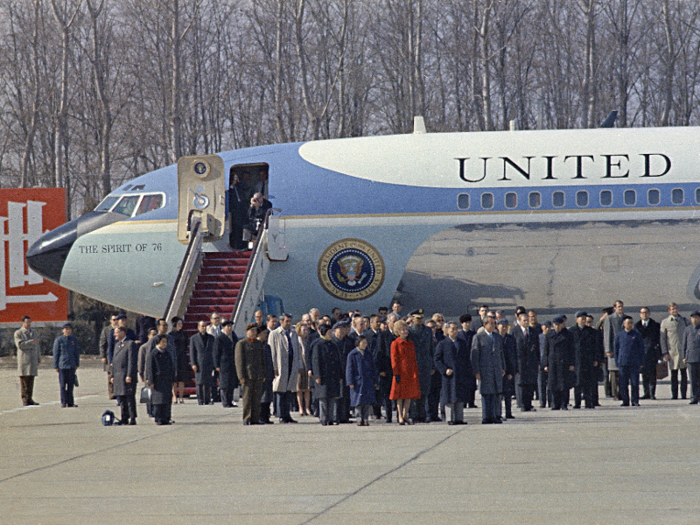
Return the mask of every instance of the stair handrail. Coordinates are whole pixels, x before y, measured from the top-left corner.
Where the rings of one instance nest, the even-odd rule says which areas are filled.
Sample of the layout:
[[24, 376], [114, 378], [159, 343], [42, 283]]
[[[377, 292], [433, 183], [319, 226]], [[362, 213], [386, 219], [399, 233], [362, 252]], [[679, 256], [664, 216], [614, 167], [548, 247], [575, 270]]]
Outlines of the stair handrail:
[[[272, 215], [273, 209], [268, 209], [253, 241], [252, 253], [247, 265], [239, 294], [235, 303], [234, 308], [230, 319], [234, 325], [234, 331], [237, 330], [240, 320], [239, 318], [243, 309], [242, 307], [243, 301], [250, 287], [250, 276], [255, 265], [259, 261], [262, 256], [261, 246], [264, 246], [264, 238], [269, 227], [269, 217]], [[276, 211], [282, 211], [277, 208]], [[244, 325], [248, 322], [243, 322]]]
[[168, 322], [177, 315], [181, 308], [184, 301], [184, 297], [188, 287], [194, 270], [199, 258], [203, 242], [203, 235], [201, 232], [201, 218], [196, 216], [190, 216], [188, 220], [190, 235], [190, 239], [184, 255], [183, 260], [166, 308], [164, 319]]

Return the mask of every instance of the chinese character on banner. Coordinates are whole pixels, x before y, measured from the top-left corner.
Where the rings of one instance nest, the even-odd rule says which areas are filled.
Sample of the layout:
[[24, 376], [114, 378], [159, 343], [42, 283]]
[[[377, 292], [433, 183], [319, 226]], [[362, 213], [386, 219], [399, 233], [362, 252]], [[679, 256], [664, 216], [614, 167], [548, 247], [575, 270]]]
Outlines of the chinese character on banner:
[[25, 260], [27, 250], [42, 234], [55, 228], [66, 222], [66, 205], [65, 190], [61, 188], [33, 188], [29, 189], [0, 189], [0, 225], [2, 223], [0, 249], [0, 323], [20, 323], [22, 315], [29, 315], [35, 322], [66, 321], [68, 310], [68, 291], [55, 283], [44, 279], [28, 267]]

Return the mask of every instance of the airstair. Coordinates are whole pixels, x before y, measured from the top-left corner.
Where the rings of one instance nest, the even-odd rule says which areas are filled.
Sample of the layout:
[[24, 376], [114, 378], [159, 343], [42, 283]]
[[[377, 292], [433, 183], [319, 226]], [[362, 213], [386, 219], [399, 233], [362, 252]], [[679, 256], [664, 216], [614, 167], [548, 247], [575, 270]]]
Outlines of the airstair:
[[280, 229], [280, 221], [269, 213], [252, 244], [252, 249], [248, 251], [212, 252], [203, 250], [203, 236], [200, 222], [194, 220], [190, 230], [190, 240], [165, 315], [168, 320], [175, 316], [183, 317], [184, 329], [190, 336], [196, 332], [197, 323], [201, 320], [208, 321], [211, 313], [216, 312], [223, 318], [234, 321], [234, 331], [240, 338], [245, 332], [245, 325], [253, 319], [253, 315], [264, 296], [264, 283], [270, 264], [270, 259], [278, 261], [286, 260], [287, 252], [284, 242], [284, 233]]

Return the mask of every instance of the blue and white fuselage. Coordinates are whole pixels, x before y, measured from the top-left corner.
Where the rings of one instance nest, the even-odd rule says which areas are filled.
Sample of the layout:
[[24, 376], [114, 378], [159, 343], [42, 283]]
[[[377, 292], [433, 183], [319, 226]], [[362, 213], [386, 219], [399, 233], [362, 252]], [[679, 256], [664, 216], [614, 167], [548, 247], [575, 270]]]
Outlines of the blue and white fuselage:
[[[535, 308], [567, 309], [608, 303], [631, 290], [624, 280], [625, 267], [631, 271], [630, 279], [647, 280], [669, 270], [660, 259], [656, 267], [626, 264], [642, 242], [657, 243], [633, 225], [658, 224], [654, 234], [685, 246], [683, 255], [666, 253], [675, 281], [660, 277], [659, 288], [677, 296], [660, 298], [654, 286], [634, 291], [631, 304], [661, 304], [668, 299], [691, 302], [699, 298], [700, 237], [694, 224], [700, 210], [700, 128], [646, 128], [577, 130], [417, 134], [331, 140], [257, 147], [220, 153], [226, 173], [235, 166], [265, 164], [269, 169], [268, 197], [274, 206], [289, 254], [286, 261], [272, 261], [265, 282], [265, 293], [281, 297], [288, 312], [301, 313], [314, 306], [328, 312], [334, 306], [370, 311], [389, 304], [415, 251], [438, 232], [458, 226], [465, 236], [446, 245], [452, 257], [465, 257], [469, 239], [479, 237], [481, 244], [464, 259], [440, 259], [441, 248], [417, 271], [442, 273], [447, 263], [456, 282], [471, 281], [470, 297], [437, 298], [465, 306], [473, 301], [500, 301], [496, 295], [480, 291], [480, 287], [519, 282], [515, 298]], [[31, 267], [69, 289], [126, 309], [160, 317], [166, 308], [186, 247], [177, 240], [177, 167], [171, 166], [141, 176], [114, 190], [97, 211], [64, 226], [60, 234], [49, 233], [27, 254]], [[359, 274], [347, 276], [346, 269], [324, 267], [340, 241], [353, 239], [373, 249], [379, 277], [371, 294], [331, 294], [321, 274], [328, 271], [348, 286], [367, 275], [369, 262], [358, 258]], [[532, 244], [537, 236], [563, 225], [581, 225], [586, 245], [564, 269], [552, 264], [529, 263], [519, 254], [530, 253], [547, 261], [569, 244], [549, 236]], [[567, 290], [576, 274], [599, 284], [599, 302], [587, 304]], [[160, 196], [159, 208], [146, 212], [145, 198], [124, 209], [133, 216], [120, 215], [111, 207], [125, 196]], [[429, 287], [411, 291], [417, 305], [435, 300]], [[601, 247], [610, 243], [615, 232], [627, 241], [612, 240], [618, 251], [610, 255]], [[229, 251], [227, 236], [205, 249]], [[491, 232], [486, 236], [473, 234], [477, 230]], [[681, 238], [673, 240], [674, 232], [684, 232]]]

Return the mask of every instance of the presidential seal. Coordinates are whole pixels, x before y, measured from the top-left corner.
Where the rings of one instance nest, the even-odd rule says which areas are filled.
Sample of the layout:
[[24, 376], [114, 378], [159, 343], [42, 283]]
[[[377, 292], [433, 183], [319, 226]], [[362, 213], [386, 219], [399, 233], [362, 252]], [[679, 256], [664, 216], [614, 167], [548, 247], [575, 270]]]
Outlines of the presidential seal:
[[323, 288], [332, 296], [347, 301], [355, 301], [367, 298], [376, 293], [383, 284], [385, 273], [384, 261], [378, 251], [367, 242], [357, 239], [348, 238], [335, 242], [324, 251], [318, 263], [318, 278]]

